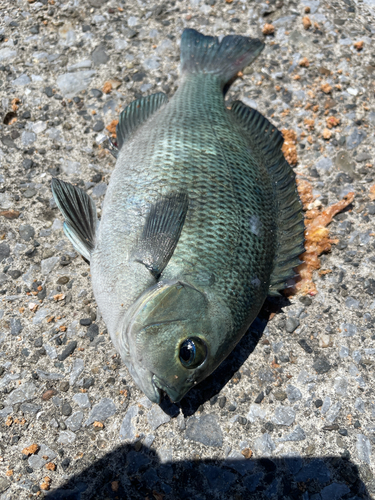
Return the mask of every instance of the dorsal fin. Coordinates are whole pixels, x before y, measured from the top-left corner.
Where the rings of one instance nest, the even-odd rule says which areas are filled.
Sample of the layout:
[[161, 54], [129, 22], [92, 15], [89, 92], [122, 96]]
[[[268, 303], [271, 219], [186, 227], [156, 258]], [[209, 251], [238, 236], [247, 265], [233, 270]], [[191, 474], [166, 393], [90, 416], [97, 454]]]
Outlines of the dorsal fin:
[[141, 125], [168, 100], [167, 95], [161, 92], [149, 96], [138, 99], [127, 106], [121, 113], [119, 118], [119, 122], [116, 127], [117, 145], [118, 150], [120, 150], [123, 144], [137, 129]]
[[279, 295], [278, 290], [286, 288], [286, 281], [295, 275], [293, 269], [301, 263], [299, 257], [304, 251], [304, 216], [295, 181], [295, 174], [289, 164], [285, 159], [281, 149], [284, 141], [282, 135], [279, 130], [257, 111], [248, 107], [238, 100], [232, 104], [231, 111], [249, 135], [249, 141], [254, 144], [254, 148], [262, 151], [265, 163], [274, 183], [274, 191], [277, 204], [277, 247], [273, 271], [271, 277], [269, 295]]
[[151, 206], [142, 234], [133, 253], [133, 258], [138, 262], [144, 264], [155, 277], [157, 279], [166, 267], [178, 243], [185, 220], [188, 209], [189, 202], [187, 193], [181, 192], [173, 192], [166, 196], [162, 197]]
[[64, 226], [64, 231], [76, 250], [87, 260], [90, 261], [90, 255], [95, 245], [95, 235], [98, 223], [96, 208], [95, 204], [91, 197], [83, 190], [59, 179], [53, 178], [51, 186], [53, 195], [56, 203], [65, 218]]

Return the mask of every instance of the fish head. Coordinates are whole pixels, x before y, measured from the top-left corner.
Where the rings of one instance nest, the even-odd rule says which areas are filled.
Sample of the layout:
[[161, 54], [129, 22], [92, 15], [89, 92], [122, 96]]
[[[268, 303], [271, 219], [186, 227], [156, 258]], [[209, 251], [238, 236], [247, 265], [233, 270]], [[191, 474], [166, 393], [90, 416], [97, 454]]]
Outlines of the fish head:
[[[166, 393], [173, 402], [178, 402], [196, 384], [208, 376], [222, 361], [222, 341], [225, 327], [231, 328], [231, 320], [227, 321], [213, 312], [209, 296], [203, 291], [185, 282], [177, 281], [173, 282], [160, 282], [145, 292], [134, 304], [126, 329], [126, 335], [130, 353], [131, 365], [131, 373], [136, 382], [151, 401], [159, 403], [162, 392]], [[224, 308], [219, 308], [222, 313]]]

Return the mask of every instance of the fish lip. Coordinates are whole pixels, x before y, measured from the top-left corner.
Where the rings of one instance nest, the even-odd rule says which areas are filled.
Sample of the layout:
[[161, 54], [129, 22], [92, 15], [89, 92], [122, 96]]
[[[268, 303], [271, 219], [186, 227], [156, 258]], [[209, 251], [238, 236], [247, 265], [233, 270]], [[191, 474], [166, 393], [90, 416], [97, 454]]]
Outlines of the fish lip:
[[162, 393], [163, 389], [158, 386], [155, 382], [155, 378], [154, 380], [155, 375], [153, 374], [152, 373], [151, 381], [154, 391], [154, 395], [153, 402], [157, 403], [155, 404], [160, 404], [161, 400]]
[[160, 396], [162, 391], [163, 392], [167, 394], [172, 403], [176, 403], [180, 401], [181, 400], [183, 396], [180, 396], [176, 391], [176, 390], [170, 387], [156, 375], [154, 373], [152, 377], [152, 382], [155, 388], [155, 390], [159, 390], [159, 394]]

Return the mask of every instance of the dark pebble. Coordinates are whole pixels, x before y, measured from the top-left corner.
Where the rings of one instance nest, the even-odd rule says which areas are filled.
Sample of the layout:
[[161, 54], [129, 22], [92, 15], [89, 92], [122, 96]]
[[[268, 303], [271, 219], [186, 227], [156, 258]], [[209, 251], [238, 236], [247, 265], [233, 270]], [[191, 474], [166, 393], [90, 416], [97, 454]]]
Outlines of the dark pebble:
[[238, 420], [239, 424], [244, 425], [248, 424], [247, 423], [247, 418], [240, 416], [239, 415]]
[[8, 270], [8, 274], [12, 277], [11, 278], [15, 280], [19, 278], [21, 275], [22, 274], [21, 271], [17, 270], [10, 270], [9, 272]]
[[226, 404], [227, 399], [226, 398], [225, 396], [222, 396], [218, 398], [218, 403], [220, 408], [224, 408]]
[[343, 428], [342, 428], [338, 430], [339, 434], [343, 436], [347, 436], [348, 434], [348, 433], [347, 429]]
[[331, 366], [329, 362], [323, 357], [320, 357], [316, 359], [313, 365], [313, 367], [318, 374], [323, 374], [328, 372], [331, 368]]
[[8, 244], [6, 243], [1, 243], [0, 246], [0, 261], [1, 261], [6, 258], [9, 257], [10, 253], [10, 248]]
[[71, 459], [67, 457], [62, 460], [61, 465], [62, 469], [65, 471], [69, 468], [71, 460]]
[[46, 355], [46, 351], [44, 347], [40, 348], [42, 349], [37, 350], [37, 353], [42, 356], [45, 355]]
[[308, 306], [312, 304], [312, 299], [310, 297], [306, 296], [303, 296], [299, 298], [299, 300], [303, 305]]
[[19, 319], [17, 318], [11, 318], [10, 321], [11, 335], [17, 336], [23, 329], [23, 327]]
[[48, 96], [46, 97], [52, 97], [53, 93], [53, 91], [51, 87], [45, 87], [44, 89], [44, 93]]
[[101, 98], [103, 96], [103, 92], [101, 90], [97, 89], [91, 89], [91, 93], [93, 96], [93, 97], [97, 98]]
[[232, 404], [230, 404], [227, 409], [232, 412], [236, 410], [237, 406], [236, 408], [236, 405]]
[[137, 72], [132, 76], [132, 80], [135, 82], [139, 82], [143, 80], [146, 76], [147, 75], [143, 72]]
[[298, 342], [301, 347], [308, 353], [310, 354], [314, 351], [313, 350], [310, 345], [309, 345], [305, 339], [299, 339]]
[[31, 27], [30, 32], [32, 34], [39, 34], [40, 27], [38, 26], [40, 25], [33, 25], [35, 26]]
[[100, 120], [96, 122], [93, 127], [93, 131], [95, 132], [99, 132], [103, 130], [104, 128], [104, 122], [101, 120]]
[[61, 277], [57, 280], [57, 284], [61, 285], [65, 285], [66, 284], [69, 282], [69, 277], [67, 276], [63, 276]]
[[88, 389], [92, 386], [94, 385], [94, 379], [93, 377], [83, 378], [83, 387], [84, 389]]
[[50, 400], [53, 396], [57, 394], [57, 391], [54, 389], [50, 389], [46, 391], [45, 391], [42, 396], [42, 400], [45, 401], [46, 401]]
[[0, 376], [2, 376], [5, 370], [6, 369], [2, 366], [0, 366]]
[[263, 400], [265, 396], [263, 391], [261, 391], [256, 398], [254, 402], [257, 404], [260, 404]]
[[321, 399], [317, 399], [314, 404], [315, 404], [316, 408], [320, 408], [323, 404], [323, 401]]
[[34, 372], [32, 373], [32, 377], [34, 380], [38, 380], [39, 378], [39, 377], [38, 373]]
[[273, 431], [275, 427], [273, 423], [271, 422], [267, 422], [264, 425], [264, 429], [265, 427], [266, 431], [271, 432]]
[[85, 318], [80, 320], [80, 324], [83, 326], [90, 326], [92, 322], [91, 318]]
[[68, 381], [62, 381], [59, 386], [59, 390], [63, 392], [67, 392], [69, 389], [70, 385]]
[[40, 487], [37, 485], [33, 485], [31, 489], [32, 493], [38, 493], [40, 491]]
[[38, 348], [42, 347], [43, 343], [43, 340], [41, 336], [37, 338], [34, 341], [34, 347]]
[[91, 179], [92, 182], [97, 183], [101, 182], [102, 180], [102, 176], [103, 178], [102, 174], [98, 173], [94, 175]]
[[71, 341], [65, 348], [61, 354], [57, 356], [59, 361], [64, 361], [68, 356], [72, 354], [77, 346], [77, 341]]
[[12, 445], [17, 444], [20, 438], [20, 436], [18, 435], [13, 435], [11, 439], [11, 443]]
[[354, 422], [354, 428], [358, 429], [359, 427], [360, 429], [361, 425], [359, 421], [358, 420]]
[[61, 407], [61, 412], [63, 416], [70, 416], [72, 413], [72, 409], [71, 405], [67, 402], [64, 402]]
[[23, 160], [22, 165], [25, 170], [29, 170], [33, 165], [33, 161], [31, 159], [27, 158]]
[[339, 428], [338, 424], [333, 424], [331, 425], [327, 425], [323, 427], [323, 430], [327, 431], [331, 431], [338, 430]]
[[26, 472], [31, 474], [32, 473], [34, 472], [34, 469], [29, 466], [26, 466], [25, 468]]
[[213, 396], [210, 400], [210, 405], [213, 406], [218, 400], [218, 396], [217, 395]]
[[99, 333], [99, 328], [97, 324], [93, 323], [89, 326], [89, 327], [87, 331], [87, 335], [92, 341]]

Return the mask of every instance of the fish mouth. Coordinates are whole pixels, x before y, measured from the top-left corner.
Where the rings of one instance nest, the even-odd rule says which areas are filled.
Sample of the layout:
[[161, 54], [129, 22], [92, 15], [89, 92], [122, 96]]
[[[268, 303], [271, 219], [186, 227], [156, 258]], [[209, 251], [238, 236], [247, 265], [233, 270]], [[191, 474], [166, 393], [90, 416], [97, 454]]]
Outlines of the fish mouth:
[[158, 404], [160, 404], [160, 401], [162, 393], [164, 393], [168, 396], [172, 403], [176, 403], [180, 401], [184, 395], [180, 396], [182, 395], [175, 389], [169, 386], [157, 376], [153, 373], [152, 379], [152, 383], [155, 389], [155, 394], [157, 391], [159, 395], [159, 399]]

